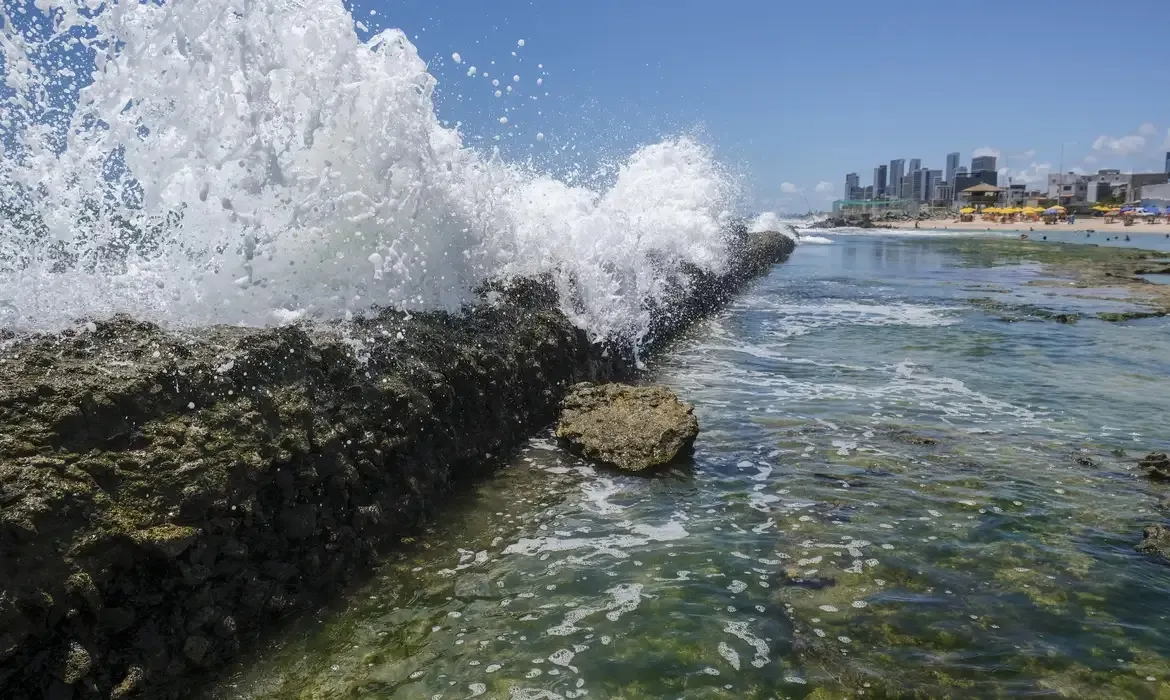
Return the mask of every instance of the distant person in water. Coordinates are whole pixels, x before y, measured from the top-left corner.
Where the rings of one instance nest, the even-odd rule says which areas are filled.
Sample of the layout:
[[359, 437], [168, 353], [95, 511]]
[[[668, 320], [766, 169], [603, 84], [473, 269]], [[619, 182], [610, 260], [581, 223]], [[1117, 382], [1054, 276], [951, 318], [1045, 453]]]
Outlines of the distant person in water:
[[1126, 241], [1130, 241], [1130, 236], [1128, 235], [1126, 235], [1124, 240]]

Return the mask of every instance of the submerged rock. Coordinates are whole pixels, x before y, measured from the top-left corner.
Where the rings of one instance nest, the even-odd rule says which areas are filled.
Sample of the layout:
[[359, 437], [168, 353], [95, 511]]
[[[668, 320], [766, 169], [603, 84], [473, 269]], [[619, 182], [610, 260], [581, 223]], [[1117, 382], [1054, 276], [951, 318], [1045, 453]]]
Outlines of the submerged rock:
[[1170, 458], [1165, 453], [1157, 452], [1149, 454], [1140, 461], [1139, 465], [1145, 472], [1147, 477], [1157, 480], [1165, 480], [1170, 481]]
[[1143, 540], [1134, 548], [1140, 553], [1160, 558], [1163, 562], [1170, 563], [1170, 530], [1159, 523], [1145, 528], [1143, 532]]
[[674, 393], [665, 387], [583, 383], [574, 386], [562, 403], [562, 413], [556, 429], [556, 436], [568, 445], [570, 450], [585, 457], [630, 471], [639, 471], [671, 462], [682, 452], [691, 448], [700, 430], [691, 404], [680, 401]]

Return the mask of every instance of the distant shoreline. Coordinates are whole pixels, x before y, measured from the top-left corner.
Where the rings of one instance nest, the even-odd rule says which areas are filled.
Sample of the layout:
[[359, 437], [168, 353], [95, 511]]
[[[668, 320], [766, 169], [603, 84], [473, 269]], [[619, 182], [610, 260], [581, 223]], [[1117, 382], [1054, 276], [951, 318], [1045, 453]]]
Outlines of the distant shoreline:
[[[1047, 232], [1057, 232], [1064, 233], [1093, 231], [1099, 233], [1103, 233], [1134, 236], [1155, 235], [1164, 236], [1170, 233], [1170, 223], [1149, 224], [1140, 222], [1128, 227], [1120, 222], [1105, 224], [1103, 219], [1090, 218], [1078, 218], [1074, 224], [1061, 223], [1049, 225], [1039, 222], [996, 223], [992, 222], [958, 222], [952, 219], [943, 219], [923, 220], [918, 222], [918, 228], [928, 230], [947, 230], [969, 232], [1012, 232], [1034, 234], [1043, 234]], [[904, 229], [914, 229], [914, 222], [904, 222]]]

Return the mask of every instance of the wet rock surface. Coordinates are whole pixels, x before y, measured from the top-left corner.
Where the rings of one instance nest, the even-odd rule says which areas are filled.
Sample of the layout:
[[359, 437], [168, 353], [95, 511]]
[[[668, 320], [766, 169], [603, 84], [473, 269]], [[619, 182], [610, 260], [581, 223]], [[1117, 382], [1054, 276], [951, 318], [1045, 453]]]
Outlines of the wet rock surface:
[[699, 426], [691, 404], [683, 402], [669, 389], [659, 386], [632, 386], [621, 384], [600, 384], [582, 383], [572, 388], [562, 403], [560, 419], [556, 427], [556, 436], [573, 452], [589, 459], [629, 471], [640, 471], [671, 463], [680, 455], [690, 450], [699, 432]]
[[1148, 478], [1161, 481], [1170, 481], [1170, 458], [1164, 453], [1157, 452], [1149, 454], [1139, 462], [1139, 466]]
[[[121, 316], [57, 334], [0, 340], [0, 698], [176, 698], [190, 695], [189, 676], [223, 665], [276, 619], [328, 596], [371, 562], [378, 544], [395, 541], [423, 521], [453, 486], [487, 475], [534, 430], [554, 421], [563, 393], [579, 382], [629, 378], [635, 373], [632, 348], [595, 345], [559, 311], [552, 287], [537, 279], [488, 286], [481, 304], [457, 314], [379, 311], [347, 324], [258, 329], [211, 327], [177, 333]], [[659, 347], [693, 320], [718, 308], [743, 286], [792, 252], [792, 240], [780, 234], [746, 235], [741, 229], [734, 238], [732, 263], [722, 276], [695, 270], [656, 314], [648, 348]]]
[[1165, 563], [1170, 564], [1170, 529], [1160, 524], [1146, 527], [1143, 532], [1143, 540], [1134, 548], [1139, 552], [1159, 559]]

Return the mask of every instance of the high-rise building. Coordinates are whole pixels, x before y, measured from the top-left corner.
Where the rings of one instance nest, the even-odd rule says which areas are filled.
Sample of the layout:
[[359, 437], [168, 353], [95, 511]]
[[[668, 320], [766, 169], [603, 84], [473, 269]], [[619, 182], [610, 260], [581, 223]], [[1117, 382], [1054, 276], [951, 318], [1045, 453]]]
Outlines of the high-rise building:
[[888, 175], [889, 192], [893, 198], [901, 198], [901, 185], [902, 179], [905, 174], [905, 161], [902, 159], [896, 159], [890, 161]]
[[909, 176], [911, 179], [911, 198], [915, 201], [925, 201], [927, 197], [928, 171], [920, 168], [912, 170]]
[[902, 199], [912, 199], [913, 195], [913, 184], [911, 175], [904, 175], [900, 178], [899, 191], [899, 197]]
[[945, 177], [947, 183], [953, 183], [956, 172], [959, 167], [960, 156], [960, 152], [954, 152], [947, 155], [946, 160], [946, 168]]
[[940, 198], [938, 195], [938, 189], [940, 185], [945, 184], [943, 179], [943, 170], [937, 169], [926, 170], [927, 176], [927, 183], [925, 186], [925, 201], [933, 201]]
[[959, 166], [956, 170], [955, 176], [959, 176], [968, 174], [968, 168], [965, 166]]
[[1166, 154], [1165, 168], [1165, 172], [1170, 175], [1170, 150]]
[[883, 164], [875, 167], [873, 179], [874, 197], [880, 197], [886, 193], [887, 185], [887, 166]]
[[978, 156], [972, 158], [971, 167], [971, 173], [977, 173], [983, 171], [995, 171], [997, 160], [995, 156]]
[[911, 174], [915, 171], [921, 169], [921, 159], [916, 158], [910, 160], [908, 169], [907, 174]]
[[857, 173], [850, 173], [846, 175], [845, 182], [845, 187], [844, 198], [850, 199], [854, 197], [854, 193], [859, 187], [859, 178]]

